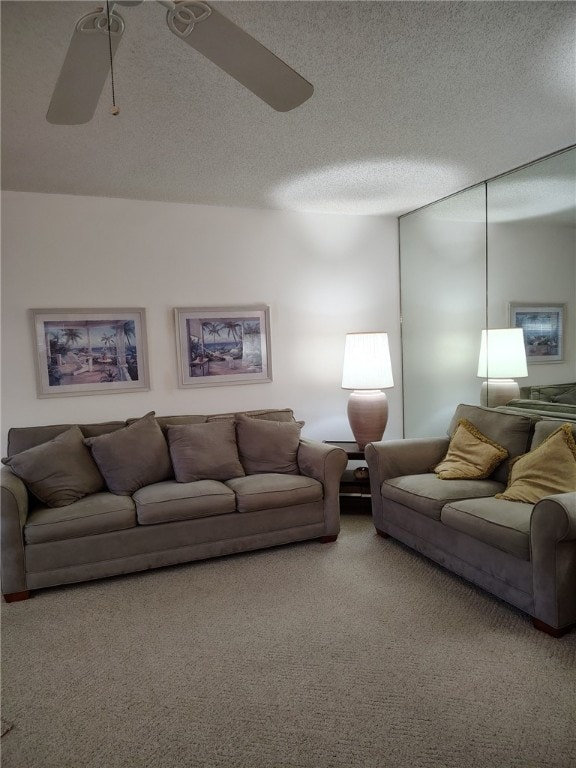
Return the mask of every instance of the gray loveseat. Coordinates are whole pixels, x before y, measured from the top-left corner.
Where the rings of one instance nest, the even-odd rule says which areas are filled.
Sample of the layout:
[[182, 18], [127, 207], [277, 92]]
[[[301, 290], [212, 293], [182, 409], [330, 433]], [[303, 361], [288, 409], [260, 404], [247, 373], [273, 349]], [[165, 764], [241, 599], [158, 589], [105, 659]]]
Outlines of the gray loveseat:
[[1, 588], [6, 602], [28, 598], [31, 590], [111, 576], [310, 539], [333, 542], [339, 533], [339, 481], [348, 460], [341, 448], [300, 438], [301, 423], [295, 421], [290, 409], [225, 414], [157, 417], [152, 413], [130, 421], [83, 425], [55, 425], [11, 429], [1, 480]]
[[[391, 536], [532, 616], [535, 627], [558, 637], [576, 622], [576, 492], [553, 494], [533, 503], [508, 500], [495, 495], [505, 492], [512, 459], [535, 450], [562, 425], [561, 421], [543, 420], [470, 405], [459, 405], [451, 423], [448, 437], [395, 440], [369, 444], [365, 451], [370, 474], [373, 518], [377, 532], [384, 537]], [[486, 436], [509, 452], [509, 459], [501, 462], [485, 479], [442, 479], [433, 471], [446, 455], [460, 419], [466, 419]], [[561, 477], [574, 483], [574, 469], [568, 471], [563, 471]]]

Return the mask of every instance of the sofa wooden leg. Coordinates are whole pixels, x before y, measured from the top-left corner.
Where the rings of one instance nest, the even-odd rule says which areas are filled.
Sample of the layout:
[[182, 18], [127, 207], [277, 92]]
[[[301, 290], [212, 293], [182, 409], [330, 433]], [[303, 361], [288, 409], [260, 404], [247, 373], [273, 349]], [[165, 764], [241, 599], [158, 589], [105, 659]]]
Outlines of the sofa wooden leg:
[[331, 543], [336, 541], [338, 537], [338, 533], [337, 535], [324, 536], [320, 538], [320, 542], [323, 543]]
[[377, 529], [376, 530], [377, 535], [383, 538], [389, 538], [389, 534], [381, 530]]
[[5, 602], [9, 603], [14, 602], [21, 601], [29, 599], [31, 595], [29, 590], [24, 591], [13, 593], [9, 593], [3, 595]]
[[549, 635], [556, 638], [560, 638], [568, 631], [569, 627], [559, 629], [551, 626], [540, 620], [536, 618], [533, 618], [533, 626], [537, 629], [548, 634]]

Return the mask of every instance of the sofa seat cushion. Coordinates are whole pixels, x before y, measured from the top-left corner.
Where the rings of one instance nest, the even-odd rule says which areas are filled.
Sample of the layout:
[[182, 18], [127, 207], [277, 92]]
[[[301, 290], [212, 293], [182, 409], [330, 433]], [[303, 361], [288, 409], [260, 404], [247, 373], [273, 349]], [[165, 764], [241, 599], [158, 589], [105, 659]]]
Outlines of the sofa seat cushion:
[[136, 523], [135, 505], [132, 499], [107, 492], [101, 492], [88, 495], [69, 505], [57, 508], [38, 507], [31, 510], [24, 528], [24, 535], [27, 545], [76, 538], [117, 531], [134, 527]]
[[474, 480], [464, 479], [442, 480], [433, 473], [426, 474], [408, 475], [389, 479], [383, 483], [381, 489], [382, 497], [401, 504], [435, 520], [440, 520], [440, 513], [444, 504], [457, 500], [493, 496], [504, 489], [504, 484], [490, 479]]
[[229, 480], [225, 484], [236, 493], [236, 507], [239, 512], [252, 512], [261, 510], [278, 508], [320, 501], [323, 499], [323, 487], [320, 482], [312, 478], [300, 475], [287, 475], [276, 473], [266, 473], [246, 476]]
[[533, 507], [524, 503], [491, 498], [481, 498], [453, 502], [444, 506], [441, 513], [441, 522], [447, 526], [523, 560], [530, 561], [530, 519]]
[[175, 481], [165, 481], [145, 486], [134, 493], [133, 498], [136, 505], [137, 519], [139, 524], [144, 525], [164, 523], [173, 521], [199, 518], [234, 512], [236, 503], [235, 495], [225, 484], [214, 480], [200, 480], [188, 483], [179, 483]]

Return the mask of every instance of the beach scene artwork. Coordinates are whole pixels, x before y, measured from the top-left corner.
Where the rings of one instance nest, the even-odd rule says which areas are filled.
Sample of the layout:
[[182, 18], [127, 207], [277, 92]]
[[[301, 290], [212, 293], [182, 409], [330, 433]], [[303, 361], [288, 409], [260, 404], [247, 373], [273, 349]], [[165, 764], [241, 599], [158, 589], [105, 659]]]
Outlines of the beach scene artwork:
[[547, 363], [563, 361], [564, 357], [563, 353], [564, 305], [545, 305], [537, 304], [530, 306], [523, 306], [516, 304], [511, 304], [511, 327], [523, 328], [525, 348], [528, 363], [539, 362]]
[[221, 383], [241, 383], [249, 381], [269, 380], [269, 361], [267, 315], [266, 310], [209, 312], [177, 310], [179, 323], [182, 384], [198, 386]]
[[35, 325], [39, 351], [39, 374], [41, 394], [75, 394], [80, 393], [131, 390], [135, 388], [147, 388], [146, 378], [142, 356], [142, 333], [140, 317], [124, 313], [120, 315], [98, 314], [90, 317], [72, 313], [57, 318], [36, 313]]

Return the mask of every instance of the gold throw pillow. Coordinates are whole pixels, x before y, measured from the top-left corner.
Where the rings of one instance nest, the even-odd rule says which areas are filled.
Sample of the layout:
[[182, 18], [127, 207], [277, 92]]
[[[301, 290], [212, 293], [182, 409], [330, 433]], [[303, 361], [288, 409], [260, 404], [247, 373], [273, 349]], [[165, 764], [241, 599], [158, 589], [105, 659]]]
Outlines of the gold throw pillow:
[[472, 423], [465, 419], [460, 419], [456, 430], [452, 436], [446, 456], [434, 469], [440, 479], [481, 479], [489, 477], [499, 464], [510, 455], [507, 450], [481, 433]]
[[507, 487], [503, 493], [497, 494], [497, 498], [528, 503], [535, 503], [546, 496], [553, 494], [572, 492], [576, 491], [576, 445], [570, 423], [565, 423], [555, 431], [542, 443], [532, 451], [517, 458], [512, 463]]

